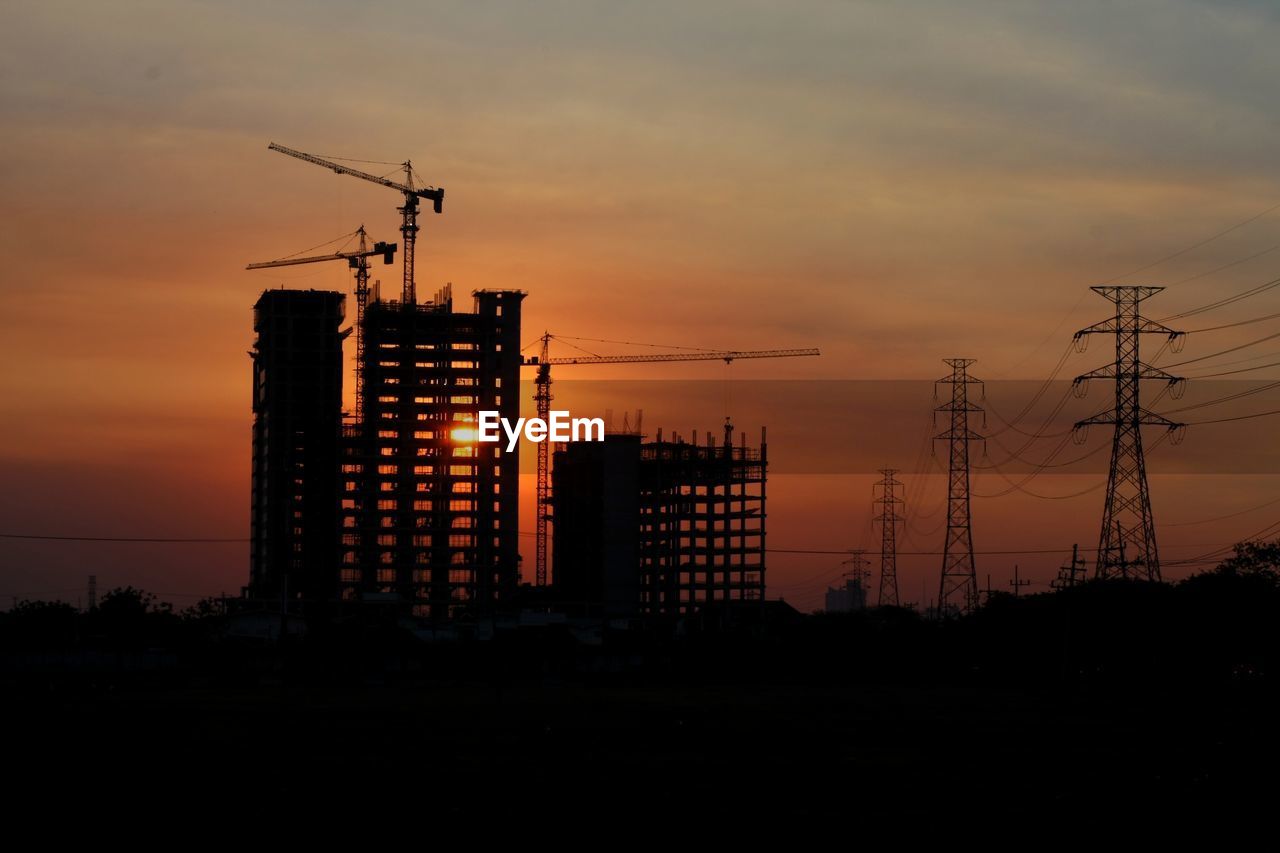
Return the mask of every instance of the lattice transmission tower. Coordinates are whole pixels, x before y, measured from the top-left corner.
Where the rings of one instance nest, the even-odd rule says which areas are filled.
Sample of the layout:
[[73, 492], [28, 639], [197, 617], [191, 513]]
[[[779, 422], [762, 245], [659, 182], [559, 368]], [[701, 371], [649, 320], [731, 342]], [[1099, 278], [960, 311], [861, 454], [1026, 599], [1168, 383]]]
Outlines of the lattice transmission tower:
[[940, 617], [959, 612], [970, 612], [978, 608], [979, 596], [973, 550], [970, 508], [970, 480], [969, 443], [984, 438], [969, 427], [969, 415], [983, 412], [982, 408], [970, 401], [969, 385], [982, 385], [981, 381], [970, 377], [967, 369], [976, 359], [957, 358], [943, 360], [952, 370], [952, 374], [935, 382], [935, 397], [938, 384], [950, 384], [952, 397], [949, 402], [935, 408], [935, 424], [939, 413], [948, 415], [948, 427], [933, 438], [947, 441], [949, 445], [949, 466], [947, 527], [937, 611]]
[[1184, 334], [1140, 315], [1139, 304], [1165, 288], [1146, 286], [1094, 286], [1092, 290], [1115, 304], [1114, 316], [1075, 333], [1077, 342], [1087, 335], [1104, 333], [1115, 336], [1115, 362], [1075, 378], [1076, 387], [1090, 379], [1112, 379], [1115, 387], [1113, 408], [1075, 423], [1076, 430], [1092, 425], [1114, 425], [1111, 459], [1095, 571], [1095, 578], [1137, 578], [1159, 582], [1161, 575], [1140, 430], [1144, 426], [1159, 426], [1171, 431], [1184, 426], [1140, 406], [1140, 387], [1143, 380], [1158, 380], [1175, 387], [1184, 380], [1141, 361], [1139, 347], [1142, 334], [1162, 334], [1175, 343]]
[[878, 470], [883, 478], [873, 486], [874, 504], [880, 510], [874, 517], [881, 527], [881, 548], [879, 584], [877, 606], [900, 606], [896, 567], [896, 530], [904, 518], [900, 511], [904, 503], [896, 490], [904, 485], [895, 478], [896, 469], [886, 468]]

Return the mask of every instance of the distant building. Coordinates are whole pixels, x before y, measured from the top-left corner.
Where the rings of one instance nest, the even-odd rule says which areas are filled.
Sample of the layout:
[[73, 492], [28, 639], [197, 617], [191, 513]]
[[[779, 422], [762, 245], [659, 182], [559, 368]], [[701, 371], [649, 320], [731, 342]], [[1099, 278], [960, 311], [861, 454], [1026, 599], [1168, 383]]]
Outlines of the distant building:
[[477, 443], [475, 436], [479, 410], [494, 410], [513, 421], [519, 416], [521, 291], [476, 291], [473, 313], [455, 313], [448, 288], [426, 305], [374, 299], [364, 312], [363, 421], [346, 429], [342, 467], [342, 535], [340, 585], [342, 598], [401, 602], [413, 615], [439, 621], [461, 616], [489, 613], [519, 586], [518, 526], [519, 450], [507, 453], [502, 443]]
[[339, 559], [338, 473], [342, 424], [342, 331], [345, 298], [342, 293], [311, 290], [267, 290], [254, 306], [254, 326], [252, 406], [254, 416], [252, 438], [250, 597], [269, 600], [292, 599], [323, 601], [336, 597]]
[[845, 578], [841, 586], [827, 588], [825, 595], [825, 612], [849, 612], [866, 609], [867, 603], [867, 589], [860, 577]]
[[766, 446], [762, 438], [760, 449], [731, 444], [731, 433], [718, 447], [710, 437], [703, 446], [676, 438], [663, 441], [660, 432], [657, 441], [642, 443], [638, 436], [612, 435], [602, 444], [574, 443], [555, 453], [552, 484], [553, 520], [553, 570], [556, 598], [569, 606], [607, 614], [679, 615], [695, 611], [708, 603], [762, 601], [765, 593]]

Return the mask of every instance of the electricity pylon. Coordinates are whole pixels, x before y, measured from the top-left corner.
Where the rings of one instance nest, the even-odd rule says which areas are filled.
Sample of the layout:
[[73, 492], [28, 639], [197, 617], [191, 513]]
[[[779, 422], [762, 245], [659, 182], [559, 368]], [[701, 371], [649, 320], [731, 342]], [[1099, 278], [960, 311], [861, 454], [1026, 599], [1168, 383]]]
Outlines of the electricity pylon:
[[1141, 426], [1159, 426], [1171, 431], [1183, 426], [1141, 407], [1139, 390], [1142, 380], [1158, 380], [1173, 386], [1184, 380], [1143, 362], [1138, 351], [1142, 334], [1161, 334], [1176, 342], [1183, 333], [1141, 316], [1138, 304], [1165, 288], [1144, 286], [1094, 286], [1092, 290], [1115, 304], [1114, 316], [1075, 333], [1075, 341], [1087, 335], [1102, 333], [1115, 335], [1115, 362], [1075, 378], [1075, 386], [1092, 378], [1115, 380], [1114, 408], [1075, 423], [1076, 430], [1094, 424], [1114, 426], [1112, 452], [1095, 571], [1095, 578], [1136, 578], [1159, 582], [1161, 576], [1141, 438]]
[[886, 468], [878, 470], [883, 478], [873, 486], [873, 505], [879, 507], [879, 513], [874, 517], [881, 527], [881, 562], [877, 606], [896, 606], [900, 605], [896, 569], [896, 528], [903, 518], [899, 511], [904, 502], [897, 494], [896, 489], [904, 485], [895, 479], [896, 469]]
[[968, 375], [967, 369], [976, 359], [943, 359], [952, 369], [952, 374], [935, 382], [935, 397], [938, 384], [951, 384], [951, 398], [948, 403], [935, 408], [935, 426], [938, 413], [948, 414], [948, 428], [933, 438], [949, 442], [949, 470], [947, 526], [937, 611], [940, 617], [956, 612], [970, 612], [977, 609], [979, 598], [971, 532], [969, 443], [984, 437], [969, 428], [969, 414], [984, 411], [969, 400], [969, 386], [982, 383]]

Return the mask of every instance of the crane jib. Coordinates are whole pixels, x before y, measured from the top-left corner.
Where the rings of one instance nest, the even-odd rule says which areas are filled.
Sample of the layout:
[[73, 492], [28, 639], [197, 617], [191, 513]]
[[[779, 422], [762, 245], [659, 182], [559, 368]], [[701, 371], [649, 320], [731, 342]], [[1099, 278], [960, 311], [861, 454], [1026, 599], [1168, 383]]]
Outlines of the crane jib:
[[419, 189], [328, 160], [272, 142], [268, 145], [269, 149], [295, 158], [331, 169], [335, 174], [348, 175], [400, 191], [408, 195], [432, 200], [434, 213], [441, 213], [444, 193], [443, 188], [431, 188]]

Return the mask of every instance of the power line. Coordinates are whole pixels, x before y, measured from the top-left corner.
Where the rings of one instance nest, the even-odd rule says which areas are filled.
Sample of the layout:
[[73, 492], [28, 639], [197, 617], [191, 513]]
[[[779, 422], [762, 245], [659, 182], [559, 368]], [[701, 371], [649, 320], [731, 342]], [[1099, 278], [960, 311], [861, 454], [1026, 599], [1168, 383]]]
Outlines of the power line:
[[1252, 367], [1214, 373], [1196, 375], [1188, 377], [1190, 379], [1199, 379], [1214, 378], [1256, 371], [1268, 368], [1280, 366], [1280, 362], [1272, 362]]
[[[1078, 492], [1065, 495], [1043, 495], [1024, 488], [1026, 484], [1049, 468], [1064, 467], [1077, 463], [1097, 454], [1109, 446], [1101, 443], [1094, 449], [1080, 456], [1066, 462], [1050, 463], [1067, 444], [1064, 439], [1043, 463], [1039, 463], [1033, 471], [1017, 483], [1013, 482], [998, 465], [978, 466], [988, 470], [995, 470], [1011, 487], [998, 492], [989, 494], [974, 493], [976, 497], [987, 499], [1003, 497], [1015, 491], [1020, 491], [1032, 497], [1049, 500], [1062, 500], [1083, 496], [1101, 488], [1105, 483], [1100, 483]], [[1168, 431], [1162, 434], [1148, 447], [1148, 452], [1154, 451], [1173, 433]]]
[[1280, 317], [1280, 312], [1263, 316], [1221, 325], [1191, 330], [1184, 332], [1186, 334], [1209, 332], [1249, 325], [1274, 319]]
[[[1057, 438], [1070, 435], [1072, 430], [1049, 433], [1045, 431], [1055, 420], [1066, 405], [1072, 394], [1074, 386], [1069, 386], [1054, 408], [1044, 420], [1034, 434], [1028, 434], [1020, 430], [1014, 430], [1028, 437], [1028, 441], [1011, 454], [1011, 458], [1018, 457], [1033, 445], [1035, 441], [1045, 438]], [[997, 418], [1003, 421], [1002, 417], [997, 414]]]
[[1276, 498], [1253, 507], [1224, 515], [1209, 518], [1195, 521], [1170, 523], [1160, 526], [1165, 527], [1171, 527], [1192, 526], [1220, 521], [1245, 515], [1270, 506], [1280, 503], [1280, 498]]
[[[1212, 369], [1216, 367], [1225, 367], [1254, 362], [1267, 358], [1273, 358], [1279, 354], [1275, 352], [1268, 352], [1248, 357], [1222, 362], [1216, 365], [1208, 365], [1202, 368], [1196, 369]], [[1187, 378], [1201, 378], [1194, 375], [1192, 375]]]
[[[1231, 233], [1262, 218], [1280, 208], [1280, 202], [1258, 213], [1210, 236], [1139, 268], [1099, 283], [1101, 285], [1107, 285], [1136, 274], [1146, 271], [1211, 243]], [[1027, 361], [1055, 336], [1069, 317], [1075, 313], [1087, 296], [1087, 291], [1081, 295], [1073, 306], [1059, 318], [1052, 330], [1024, 359], [1016, 364], [1014, 369]], [[1185, 279], [1177, 283], [1184, 283], [1208, 276], [1265, 254], [1280, 247], [1277, 245], [1266, 250], [1206, 272]]]
[[1260, 412], [1246, 415], [1208, 420], [1187, 422], [1188, 426], [1216, 424], [1247, 420], [1276, 415], [1280, 414], [1280, 410], [1272, 410], [1270, 411]]
[[1213, 353], [1195, 358], [1173, 363], [1165, 366], [1168, 367], [1179, 367], [1188, 364], [1196, 363], [1241, 350], [1273, 339], [1280, 338], [1280, 332], [1269, 335], [1250, 342]]
[[1270, 290], [1280, 285], [1280, 279], [1275, 279], [1230, 297], [1224, 298], [1197, 308], [1163, 318], [1159, 322], [1165, 322], [1182, 319], [1222, 307]]
[[[1218, 555], [1224, 554], [1234, 548], [1234, 544], [1224, 546], [1196, 557], [1185, 559], [1185, 563], [1199, 562], [1207, 560], [1216, 559]], [[1280, 526], [1280, 522], [1276, 522], [1249, 536], [1235, 541], [1240, 542], [1255, 541], [1273, 531]]]
[[1266, 209], [1211, 236], [1144, 266], [1122, 275], [1100, 283], [1104, 285], [1141, 273], [1209, 244], [1259, 219], [1280, 208], [1280, 202]]
[[[1065, 500], [1077, 498], [1097, 491], [1105, 486], [1105, 482], [1100, 482], [1079, 491], [1063, 495], [1047, 495], [1032, 491], [1019, 484], [1013, 484], [1013, 488], [1022, 493], [1035, 498], [1045, 500]], [[975, 494], [975, 496], [984, 498], [997, 497], [1009, 494], [1009, 490], [995, 495], [987, 495]], [[1006, 482], [1013, 483], [1006, 478]], [[1003, 477], [1003, 472], [998, 472]]]
[[1074, 348], [1074, 342], [1069, 342], [1066, 348], [1047, 378], [1019, 414], [1014, 417], [1012, 421], [1006, 421], [1002, 416], [996, 415], [1005, 425], [1005, 430], [1000, 430], [990, 435], [993, 436], [1001, 434], [1008, 429], [1012, 429], [1017, 432], [1023, 432], [1016, 429], [1016, 425], [1030, 412], [1042, 397], [1065, 364]]
[[1251, 255], [1238, 259], [1215, 268], [1180, 280], [1172, 283], [1170, 286], [1174, 286], [1187, 283], [1210, 276], [1227, 269], [1234, 267], [1275, 251], [1280, 248], [1280, 244], [1276, 244], [1266, 249]]
[[105, 537], [54, 535], [11, 533], [0, 533], [0, 538], [7, 539], [30, 540], [67, 541], [98, 542], [130, 543], [183, 544], [194, 543], [198, 544], [221, 543], [245, 543], [251, 541], [247, 538], [224, 538], [206, 537], [184, 538], [149, 537]]
[[1219, 398], [1176, 408], [1160, 413], [1164, 415], [1179, 413], [1221, 404], [1227, 402], [1260, 393], [1280, 386], [1280, 380], [1264, 385]]
[[[988, 467], [994, 471], [1012, 487], [999, 493], [988, 495], [975, 493], [975, 497], [989, 498], [1002, 497], [1015, 490], [1036, 498], [1048, 500], [1063, 500], [1082, 496], [1096, 491], [1102, 487], [1104, 483], [1098, 483], [1083, 490], [1065, 495], [1044, 495], [1025, 488], [1025, 484], [1033, 477], [1028, 477], [1018, 483], [1014, 483], [998, 466], [993, 465]], [[1067, 462], [1045, 467], [1061, 467], [1077, 463], [1096, 454], [1107, 446], [1100, 443], [1097, 448], [1081, 456]]]
[[[1010, 488], [994, 493], [989, 494], [975, 493], [975, 497], [988, 498], [1002, 497], [1020, 489], [1043, 471], [1048, 465], [1065, 447], [1070, 437], [1064, 437], [1049, 455], [1044, 462], [1038, 465], [1024, 478], [1016, 484], [1004, 477], [1010, 484]], [[993, 463], [990, 468], [999, 471], [998, 467]], [[1002, 477], [1005, 476], [1000, 471]]]
[[[932, 518], [945, 504], [945, 500], [926, 513], [921, 511], [928, 476], [932, 474], [932, 470], [925, 471], [926, 462], [931, 470], [938, 463], [931, 451], [933, 427], [933, 416], [931, 413], [925, 424], [912, 473], [912, 479], [904, 498], [906, 505], [906, 527], [914, 527], [914, 520]], [[903, 529], [906, 537], [910, 539], [910, 530]]]
[[[1055, 549], [1000, 550], [974, 551], [974, 556], [1024, 555], [1047, 554], [1059, 554], [1064, 553], [1069, 549], [1057, 548]], [[844, 550], [802, 549], [766, 548], [766, 553], [796, 554], [803, 555], [838, 555], [847, 556], [849, 552]], [[899, 551], [898, 556], [943, 556], [943, 551]], [[1080, 549], [1093, 551], [1097, 549]]]
[[[1075, 431], [1070, 429], [1066, 429], [1056, 433], [1040, 433], [1036, 434], [1020, 433], [1029, 437], [1030, 441], [1026, 442], [1015, 451], [1011, 451], [991, 435], [992, 440], [1000, 450], [1004, 451], [1008, 459], [1001, 461], [1008, 462], [1014, 461], [1027, 462], [1023, 457], [1023, 453], [1035, 442], [1042, 438], [1063, 438]], [[1060, 414], [1072, 390], [1068, 387], [1068, 392], [1062, 399], [1041, 426], [1041, 430]], [[974, 467], [995, 467], [995, 461], [990, 465], [974, 465]]]

